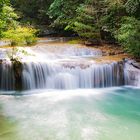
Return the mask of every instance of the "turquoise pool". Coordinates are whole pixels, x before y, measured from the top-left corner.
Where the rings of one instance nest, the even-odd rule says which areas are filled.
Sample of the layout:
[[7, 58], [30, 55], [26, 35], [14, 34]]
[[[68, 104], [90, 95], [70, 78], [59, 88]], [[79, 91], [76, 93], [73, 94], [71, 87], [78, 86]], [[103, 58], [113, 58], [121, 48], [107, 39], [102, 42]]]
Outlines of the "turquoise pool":
[[131, 87], [120, 87], [118, 88], [90, 89], [64, 90], [39, 90], [27, 92], [11, 92], [7, 93], [1, 92], [0, 99], [0, 140], [139, 140], [140, 138], [140, 89], [135, 88]]

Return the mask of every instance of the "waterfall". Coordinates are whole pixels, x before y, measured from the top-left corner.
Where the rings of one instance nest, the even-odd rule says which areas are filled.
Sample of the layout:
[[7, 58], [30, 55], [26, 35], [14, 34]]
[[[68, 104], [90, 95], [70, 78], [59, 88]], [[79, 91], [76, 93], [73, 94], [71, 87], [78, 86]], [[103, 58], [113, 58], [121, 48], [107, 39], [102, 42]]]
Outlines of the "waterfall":
[[124, 84], [123, 75], [123, 71], [118, 63], [104, 64], [94, 64], [85, 68], [83, 68], [79, 66], [67, 67], [60, 65], [51, 64], [43, 63], [24, 63], [23, 66], [23, 74], [22, 72], [23, 86], [24, 90], [27, 89], [43, 88], [54, 89], [66, 89], [85, 88], [95, 88], [104, 87], [119, 86]]
[[140, 70], [136, 68], [129, 63], [125, 63], [124, 70], [125, 83], [126, 85], [130, 85], [140, 87]]
[[15, 83], [14, 72], [13, 67], [11, 62], [7, 61], [1, 61], [0, 64], [0, 90], [14, 90], [15, 88]]
[[[78, 65], [70, 66], [72, 65], [67, 65], [56, 63], [36, 62], [23, 62], [22, 67], [22, 72], [21, 76], [22, 80], [22, 88], [23, 90], [36, 89], [43, 89], [41, 88], [48, 89], [67, 89], [88, 88], [96, 88], [117, 86], [124, 85], [124, 77], [123, 70], [122, 66], [118, 63], [117, 62], [108, 64], [93, 64], [84, 66]], [[11, 90], [15, 89], [15, 81], [13, 69], [12, 65], [9, 61], [9, 63], [2, 63], [0, 66], [0, 89], [3, 90]]]
[[[31, 48], [27, 47], [28, 48], [18, 48], [17, 55], [21, 57], [21, 62], [19, 67], [8, 61], [6, 56], [12, 49], [1, 49], [0, 60], [0, 90], [20, 90], [43, 89], [67, 89], [90, 88], [101, 88], [108, 87], [125, 85], [129, 81], [127, 77], [129, 77], [126, 70], [124, 72], [124, 64], [117, 62], [99, 62], [95, 59], [101, 58], [102, 54], [101, 50], [90, 48], [84, 47], [86, 46], [70, 45], [65, 43], [63, 44], [43, 44], [41, 43]], [[28, 55], [24, 56], [23, 50], [28, 52]]]

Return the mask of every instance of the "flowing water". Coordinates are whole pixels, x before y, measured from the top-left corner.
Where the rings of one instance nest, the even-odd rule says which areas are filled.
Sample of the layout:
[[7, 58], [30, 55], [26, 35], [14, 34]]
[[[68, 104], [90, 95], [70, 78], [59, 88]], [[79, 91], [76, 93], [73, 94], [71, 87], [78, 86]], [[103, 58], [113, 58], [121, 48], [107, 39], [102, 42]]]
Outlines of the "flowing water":
[[[125, 77], [123, 68], [123, 64], [116, 62], [112, 62], [106, 63], [108, 62], [100, 63], [96, 62], [96, 59], [102, 57], [102, 53], [100, 50], [86, 47], [81, 45], [71, 45], [67, 43], [53, 43], [55, 44], [48, 43], [44, 40], [42, 40], [46, 42], [42, 43], [42, 42], [31, 48], [23, 48], [27, 51], [28, 55], [24, 55], [23, 51], [21, 50], [16, 54], [21, 56], [22, 66], [22, 70], [20, 73], [18, 69], [14, 72], [14, 66], [8, 61], [2, 61], [0, 65], [0, 90], [14, 90], [17, 84], [16, 80], [15, 75], [20, 75], [22, 80], [21, 84], [22, 90], [40, 89], [44, 88], [45, 89], [68, 89], [89, 88], [93, 88], [119, 86], [125, 84]], [[6, 58], [7, 49], [3, 50], [3, 59]], [[7, 50], [10, 51], [12, 50]]]
[[[22, 70], [15, 72], [13, 64], [8, 59], [7, 55], [12, 49], [1, 49], [0, 58], [4, 60], [0, 62], [0, 140], [140, 140], [140, 89], [132, 87], [123, 86], [129, 83], [131, 84], [129, 78], [131, 75], [123, 63], [113, 61], [109, 61], [98, 62], [98, 58], [103, 59], [101, 51], [97, 49], [85, 48], [87, 47], [76, 45], [71, 45], [67, 43], [58, 43], [58, 37], [52, 44], [51, 40], [42, 40], [35, 46], [31, 48], [28, 47], [25, 49], [28, 53], [22, 51], [22, 48], [16, 53], [21, 56], [22, 66]], [[17, 75], [21, 77], [22, 91], [15, 91], [15, 86], [17, 83]], [[139, 82], [135, 84], [138, 85]]]
[[93, 89], [65, 90], [52, 90], [42, 91], [18, 92], [14, 92], [2, 93], [7, 95], [0, 95], [0, 140], [64, 140], [112, 140], [139, 140], [140, 136], [140, 89], [136, 89], [127, 87], [121, 87], [119, 88]]

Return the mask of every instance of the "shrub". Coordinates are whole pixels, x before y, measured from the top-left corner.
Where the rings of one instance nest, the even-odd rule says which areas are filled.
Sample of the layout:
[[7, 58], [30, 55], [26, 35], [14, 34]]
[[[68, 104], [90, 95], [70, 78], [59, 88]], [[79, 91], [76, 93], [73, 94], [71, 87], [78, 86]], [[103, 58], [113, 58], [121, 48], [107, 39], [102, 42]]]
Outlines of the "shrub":
[[36, 38], [35, 33], [36, 33], [36, 29], [29, 27], [23, 27], [19, 26], [15, 29], [12, 29], [14, 28], [8, 30], [3, 33], [4, 38], [10, 41], [11, 42], [11, 46], [22, 45], [28, 45], [32, 44], [36, 42]]

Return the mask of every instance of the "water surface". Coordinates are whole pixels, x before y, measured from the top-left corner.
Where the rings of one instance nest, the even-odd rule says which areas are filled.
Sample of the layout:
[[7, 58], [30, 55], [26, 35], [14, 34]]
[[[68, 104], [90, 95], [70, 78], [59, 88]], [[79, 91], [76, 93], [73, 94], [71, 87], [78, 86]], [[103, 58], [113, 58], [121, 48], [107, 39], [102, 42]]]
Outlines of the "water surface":
[[139, 140], [140, 138], [140, 89], [133, 88], [129, 87], [122, 87], [118, 88], [91, 89], [69, 90], [39, 90], [27, 92], [26, 91], [21, 93], [19, 92], [1, 92], [0, 99], [0, 140]]

